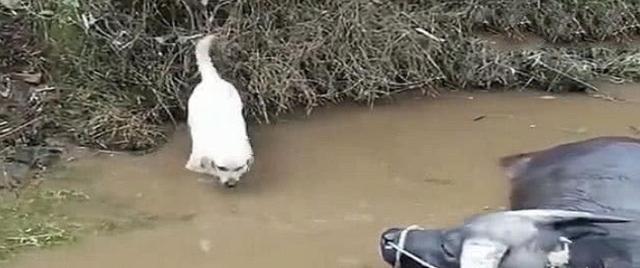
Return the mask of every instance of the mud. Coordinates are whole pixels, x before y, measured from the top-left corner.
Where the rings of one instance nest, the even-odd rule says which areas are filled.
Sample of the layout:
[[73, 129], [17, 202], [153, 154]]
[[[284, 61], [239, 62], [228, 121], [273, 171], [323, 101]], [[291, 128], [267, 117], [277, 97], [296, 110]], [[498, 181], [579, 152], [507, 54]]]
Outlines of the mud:
[[380, 105], [372, 109], [356, 105], [323, 108], [307, 119], [297, 115], [270, 126], [252, 126], [250, 130], [257, 156], [255, 169], [234, 189], [225, 189], [207, 177], [190, 173], [183, 168], [188, 154], [189, 140], [184, 127], [177, 131], [169, 144], [154, 154], [141, 157], [105, 154], [71, 163], [75, 176], [87, 179], [64, 182], [100, 195], [112, 202], [126, 204], [153, 215], [190, 215], [191, 220], [156, 225], [155, 227], [117, 235], [89, 237], [74, 245], [22, 255], [9, 266], [22, 268], [39, 267], [140, 267], [387, 267], [378, 256], [377, 241], [379, 232], [390, 226], [417, 224], [427, 227], [453, 224], [474, 213], [489, 209], [497, 209], [506, 204], [506, 182], [497, 167], [497, 158], [508, 154], [539, 149], [560, 143], [604, 135], [633, 135], [633, 127], [640, 127], [637, 85], [609, 87], [607, 93], [627, 102], [588, 97], [581, 94], [547, 96], [541, 92], [477, 93], [451, 93], [434, 100], [413, 96], [402, 97], [392, 105]]

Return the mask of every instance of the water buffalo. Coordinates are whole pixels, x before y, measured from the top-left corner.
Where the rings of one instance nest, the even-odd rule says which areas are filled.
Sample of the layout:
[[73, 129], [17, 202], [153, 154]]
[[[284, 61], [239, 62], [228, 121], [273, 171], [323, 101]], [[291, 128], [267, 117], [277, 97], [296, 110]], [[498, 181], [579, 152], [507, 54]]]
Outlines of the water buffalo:
[[501, 159], [500, 163], [511, 183], [510, 210], [479, 215], [469, 218], [460, 226], [448, 229], [430, 230], [411, 228], [392, 228], [383, 232], [380, 241], [380, 249], [383, 260], [397, 268], [427, 267], [448, 268], [535, 268], [552, 267], [591, 268], [640, 268], [640, 194], [640, 139], [625, 137], [601, 137], [552, 147], [545, 150], [509, 156]]

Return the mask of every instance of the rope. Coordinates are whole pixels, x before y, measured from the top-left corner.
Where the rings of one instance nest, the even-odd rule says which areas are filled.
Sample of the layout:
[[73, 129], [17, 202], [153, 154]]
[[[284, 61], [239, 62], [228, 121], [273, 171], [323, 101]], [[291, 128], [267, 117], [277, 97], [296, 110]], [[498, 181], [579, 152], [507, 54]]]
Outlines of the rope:
[[[419, 230], [423, 229], [416, 225], [412, 225], [402, 230], [397, 244], [390, 241], [385, 241], [385, 245], [387, 249], [391, 248], [396, 250], [394, 268], [401, 268], [400, 262], [402, 255], [405, 255], [424, 267], [429, 268], [439, 268], [418, 257], [410, 252], [404, 249], [406, 241], [406, 237], [411, 230]], [[561, 245], [561, 250], [557, 252], [553, 251], [548, 253], [547, 267], [565, 267], [568, 263], [569, 255], [569, 245], [572, 241], [564, 237], [560, 237], [559, 241]]]
[[400, 262], [402, 255], [405, 255], [418, 263], [422, 266], [428, 268], [439, 268], [436, 266], [432, 265], [416, 256], [410, 252], [409, 252], [404, 249], [407, 235], [409, 231], [414, 230], [423, 229], [416, 225], [412, 225], [403, 230], [400, 234], [399, 240], [397, 245], [392, 242], [388, 241], [386, 243], [387, 248], [392, 248], [396, 250], [396, 254], [395, 259], [394, 268], [401, 268]]

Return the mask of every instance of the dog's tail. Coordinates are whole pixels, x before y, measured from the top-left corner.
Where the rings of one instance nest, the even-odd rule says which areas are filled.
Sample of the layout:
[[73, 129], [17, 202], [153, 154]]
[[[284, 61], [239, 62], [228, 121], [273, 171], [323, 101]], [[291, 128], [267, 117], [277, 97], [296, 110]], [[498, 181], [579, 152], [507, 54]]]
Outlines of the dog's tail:
[[209, 55], [209, 50], [212, 42], [215, 36], [211, 34], [204, 37], [199, 40], [196, 45], [195, 51], [196, 61], [202, 80], [216, 79], [220, 78], [218, 73], [212, 62], [211, 58]]

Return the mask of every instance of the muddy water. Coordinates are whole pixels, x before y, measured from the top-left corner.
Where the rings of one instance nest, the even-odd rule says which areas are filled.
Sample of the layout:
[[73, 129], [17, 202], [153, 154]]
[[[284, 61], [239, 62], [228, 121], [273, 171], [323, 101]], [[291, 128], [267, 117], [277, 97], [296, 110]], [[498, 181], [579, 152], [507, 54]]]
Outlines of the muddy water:
[[82, 184], [88, 191], [105, 195], [112, 201], [132, 205], [141, 210], [158, 215], [195, 215], [191, 221], [160, 224], [153, 228], [112, 236], [87, 238], [77, 245], [21, 256], [11, 267], [154, 267], [386, 267], [377, 254], [377, 240], [380, 231], [386, 227], [418, 223], [424, 226], [442, 226], [452, 224], [473, 213], [506, 205], [506, 185], [496, 165], [497, 158], [504, 155], [600, 135], [630, 135], [630, 126], [640, 127], [640, 96], [633, 85], [612, 92], [631, 101], [618, 103], [576, 95], [559, 96], [555, 99], [541, 98], [542, 93], [522, 92], [500, 93], [448, 94], [434, 101], [408, 97], [393, 105], [381, 105], [372, 110], [365, 107], [347, 105], [318, 111], [307, 119], [293, 118], [273, 126], [252, 127], [251, 131], [257, 155], [256, 167], [237, 189], [227, 190], [183, 169], [189, 142], [184, 129], [178, 131], [170, 144], [155, 154], [143, 157], [103, 156], [76, 162], [72, 168], [90, 179]]

